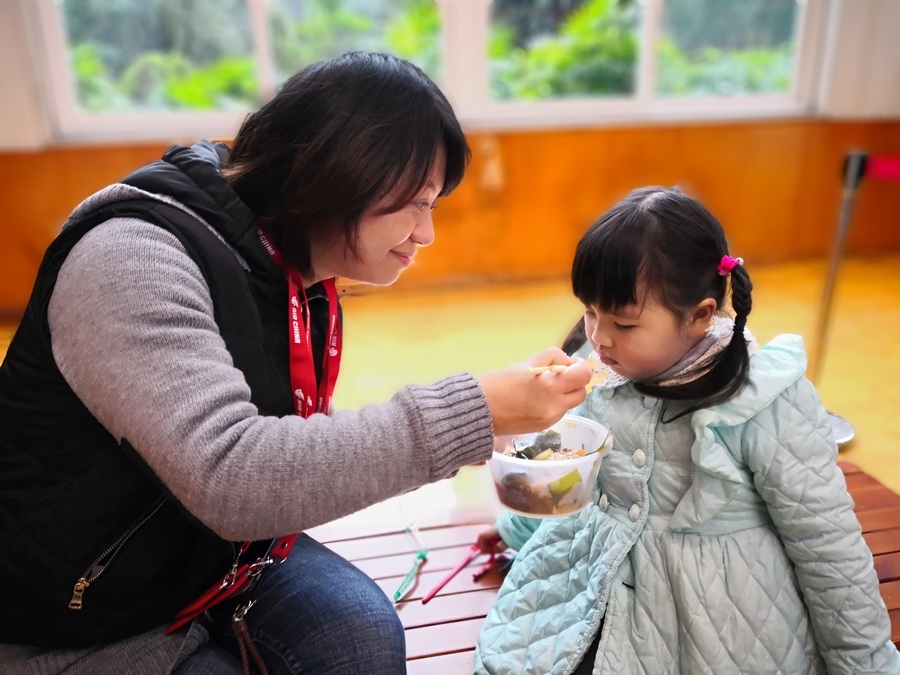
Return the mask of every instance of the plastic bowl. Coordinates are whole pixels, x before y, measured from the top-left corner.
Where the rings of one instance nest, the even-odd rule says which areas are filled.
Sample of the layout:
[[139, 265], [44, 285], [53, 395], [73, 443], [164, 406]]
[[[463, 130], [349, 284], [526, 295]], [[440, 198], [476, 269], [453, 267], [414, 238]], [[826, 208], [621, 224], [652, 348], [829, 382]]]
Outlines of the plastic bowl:
[[[589, 454], [578, 458], [554, 460], [528, 460], [502, 454], [503, 450], [512, 446], [514, 440], [523, 436], [502, 436], [495, 439], [495, 451], [488, 463], [500, 502], [509, 510], [524, 516], [542, 518], [554, 518], [568, 516], [581, 510], [589, 503], [603, 457], [612, 446], [613, 440], [606, 427], [592, 420], [567, 414], [550, 428], [560, 434], [562, 448], [575, 448], [583, 446]], [[605, 440], [604, 448], [596, 451]]]

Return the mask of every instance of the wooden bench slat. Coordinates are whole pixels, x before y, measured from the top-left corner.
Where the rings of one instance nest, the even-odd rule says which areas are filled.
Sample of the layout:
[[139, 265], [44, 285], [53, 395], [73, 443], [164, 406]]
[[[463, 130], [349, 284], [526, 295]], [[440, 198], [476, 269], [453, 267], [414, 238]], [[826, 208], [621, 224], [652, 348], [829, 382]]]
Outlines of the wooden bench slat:
[[896, 646], [900, 647], [900, 610], [889, 611], [890, 622], [891, 626], [891, 639]]
[[460, 652], [411, 660], [407, 661], [407, 675], [470, 675], [474, 672], [475, 658], [474, 650]]
[[[325, 543], [328, 548], [352, 562], [359, 560], [382, 557], [395, 554], [414, 554], [416, 549], [408, 535], [402, 532], [394, 534]], [[476, 541], [478, 534], [487, 527], [483, 524], [475, 524], [452, 527], [420, 529], [420, 536], [429, 551], [463, 545], [470, 546]]]
[[873, 556], [888, 553], [897, 552], [900, 548], [900, 528], [892, 528], [892, 529], [873, 532], [863, 534], [863, 538], [870, 549]]
[[484, 589], [476, 591], [449, 595], [437, 595], [426, 604], [422, 604], [419, 600], [415, 600], [398, 604], [397, 611], [403, 625], [408, 629], [425, 626], [474, 619], [484, 619], [489, 611], [497, 595], [495, 589]]
[[[386, 556], [381, 558], [373, 558], [350, 561], [357, 567], [373, 579], [377, 580], [391, 577], [401, 577], [406, 575], [414, 561], [414, 556], [412, 552], [403, 554]], [[469, 546], [431, 550], [427, 558], [420, 568], [420, 574], [436, 571], [452, 569], [462, 558]], [[477, 557], [469, 563], [468, 567], [474, 570], [488, 560], [488, 555], [484, 554]]]
[[874, 509], [855, 513], [864, 533], [895, 528], [900, 527], [900, 506], [895, 506], [882, 509]]
[[853, 495], [855, 491], [872, 487], [883, 487], [882, 484], [873, 477], [864, 473], [853, 473], [845, 476], [848, 491]]
[[847, 475], [858, 473], [862, 473], [862, 470], [858, 466], [853, 463], [846, 460], [838, 460], [837, 463], [838, 466], [846, 476]]
[[880, 584], [881, 595], [884, 600], [888, 610], [896, 610], [900, 609], [900, 581], [888, 581]]
[[408, 660], [427, 656], [438, 655], [470, 650], [474, 650], [483, 619], [479, 618], [464, 621], [409, 629], [405, 631]]
[[874, 564], [878, 578], [881, 583], [897, 580], [900, 580], [900, 552], [891, 553], [874, 556]]
[[859, 512], [896, 506], [900, 506], [900, 496], [889, 489], [879, 484], [877, 487], [870, 487], [855, 491], [851, 495], [854, 501], [854, 511]]
[[[478, 568], [475, 562], [471, 569], [465, 569], [458, 574], [441, 590], [437, 596], [488, 589], [497, 589], [502, 584], [503, 576], [497, 569], [492, 570], [476, 581], [472, 579], [472, 573]], [[448, 570], [428, 572], [420, 572], [415, 582], [404, 596], [403, 601], [419, 600], [443, 579]], [[388, 596], [393, 598], [393, 594], [399, 586], [403, 577], [380, 578], [375, 582]]]

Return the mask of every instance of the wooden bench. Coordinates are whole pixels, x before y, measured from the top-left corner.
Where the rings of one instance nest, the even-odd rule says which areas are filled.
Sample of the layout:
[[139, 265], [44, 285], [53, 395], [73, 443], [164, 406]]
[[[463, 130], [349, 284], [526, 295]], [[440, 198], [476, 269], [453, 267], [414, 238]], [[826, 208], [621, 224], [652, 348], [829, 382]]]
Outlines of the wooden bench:
[[[477, 557], [427, 604], [421, 604], [421, 597], [433, 587], [462, 559], [480, 531], [493, 519], [485, 512], [456, 521], [431, 517], [429, 522], [417, 522], [430, 552], [415, 582], [396, 608], [406, 630], [408, 673], [415, 675], [469, 674], [473, 671], [475, 645], [480, 628], [502, 581], [502, 574], [495, 569], [474, 582], [472, 573], [488, 560], [486, 555]], [[890, 615], [893, 641], [900, 647], [900, 497], [851, 463], [841, 461], [840, 465], [844, 473], [866, 541], [873, 554], [883, 596]], [[377, 528], [367, 523], [354, 525], [351, 518], [309, 530], [309, 534], [353, 563], [372, 578], [390, 598], [410, 568], [416, 550], [401, 528], [407, 523], [387, 523]]]

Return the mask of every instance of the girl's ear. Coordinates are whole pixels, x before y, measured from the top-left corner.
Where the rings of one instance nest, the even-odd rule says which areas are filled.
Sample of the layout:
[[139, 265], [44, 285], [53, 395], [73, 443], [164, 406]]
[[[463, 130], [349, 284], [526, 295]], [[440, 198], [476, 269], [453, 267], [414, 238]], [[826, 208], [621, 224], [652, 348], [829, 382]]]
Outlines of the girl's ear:
[[696, 337], [702, 337], [706, 332], [717, 309], [717, 302], [712, 298], [705, 298], [696, 305], [690, 313], [688, 317], [688, 331], [691, 336]]

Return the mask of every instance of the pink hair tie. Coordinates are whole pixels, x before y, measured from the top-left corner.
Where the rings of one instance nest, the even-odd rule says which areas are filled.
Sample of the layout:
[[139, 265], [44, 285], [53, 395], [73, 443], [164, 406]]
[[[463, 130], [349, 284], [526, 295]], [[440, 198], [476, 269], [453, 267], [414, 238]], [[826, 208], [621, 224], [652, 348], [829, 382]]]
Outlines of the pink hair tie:
[[725, 254], [721, 260], [717, 268], [717, 273], [722, 276], [729, 274], [738, 266], [743, 264], [743, 258], [734, 258]]

